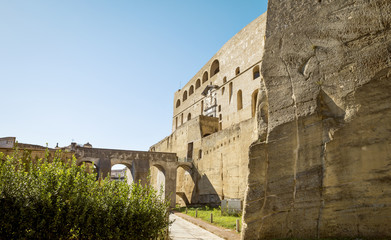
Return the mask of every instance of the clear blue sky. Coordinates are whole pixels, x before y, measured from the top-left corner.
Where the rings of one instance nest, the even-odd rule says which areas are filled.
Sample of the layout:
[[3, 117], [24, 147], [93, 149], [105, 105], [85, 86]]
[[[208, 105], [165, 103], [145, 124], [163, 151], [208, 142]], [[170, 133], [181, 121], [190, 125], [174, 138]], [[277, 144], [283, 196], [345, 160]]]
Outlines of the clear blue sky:
[[44, 145], [48, 143], [51, 148], [58, 142], [60, 146], [68, 146], [72, 140], [82, 144], [89, 142], [95, 147], [137, 150], [145, 150], [171, 133], [174, 92], [192, 78], [203, 65], [234, 35], [267, 9], [267, 0], [248, 0], [238, 1], [216, 0], [137, 1], [127, 0], [0, 0], [0, 80], [1, 98], [0, 137], [15, 136], [20, 142]]

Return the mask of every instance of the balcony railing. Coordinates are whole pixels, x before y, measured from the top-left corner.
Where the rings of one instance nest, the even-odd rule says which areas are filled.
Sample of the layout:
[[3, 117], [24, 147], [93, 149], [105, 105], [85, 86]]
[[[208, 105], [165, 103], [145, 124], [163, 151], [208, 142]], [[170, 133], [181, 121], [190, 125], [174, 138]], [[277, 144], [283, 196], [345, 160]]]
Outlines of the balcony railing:
[[180, 158], [178, 156], [178, 162], [191, 162], [194, 160], [191, 158], [186, 158], [188, 157]]

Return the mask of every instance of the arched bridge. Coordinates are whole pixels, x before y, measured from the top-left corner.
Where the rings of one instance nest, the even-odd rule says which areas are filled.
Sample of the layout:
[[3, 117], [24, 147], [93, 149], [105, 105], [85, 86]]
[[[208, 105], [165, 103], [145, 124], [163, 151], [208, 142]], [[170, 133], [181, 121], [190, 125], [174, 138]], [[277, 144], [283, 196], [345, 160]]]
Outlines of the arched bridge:
[[93, 163], [96, 167], [102, 178], [110, 176], [112, 166], [116, 164], [122, 164], [128, 167], [132, 173], [133, 177], [133, 180], [138, 182], [140, 180], [142, 184], [149, 184], [148, 179], [148, 175], [152, 166], [155, 166], [163, 170], [165, 177], [165, 197], [170, 199], [170, 206], [175, 208], [176, 198], [176, 185], [177, 169], [178, 167], [191, 168], [194, 166], [189, 162], [178, 162], [178, 159], [175, 153], [154, 152], [108, 149], [93, 148], [74, 146], [73, 150], [75, 154], [78, 164], [85, 162]]

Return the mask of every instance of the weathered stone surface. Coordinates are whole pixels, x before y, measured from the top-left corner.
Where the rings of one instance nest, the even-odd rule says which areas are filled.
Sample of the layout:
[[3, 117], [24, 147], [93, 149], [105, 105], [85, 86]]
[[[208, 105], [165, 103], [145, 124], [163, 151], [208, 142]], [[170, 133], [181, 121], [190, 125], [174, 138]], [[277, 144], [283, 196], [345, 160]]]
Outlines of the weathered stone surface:
[[243, 239], [268, 239], [290, 237], [315, 238], [320, 237], [366, 237], [370, 238], [391, 237], [391, 56], [391, 2], [387, 0], [366, 1], [362, 0], [330, 1], [322, 0], [281, 1], [269, 0], [266, 33], [266, 43], [262, 66], [266, 94], [261, 105], [266, 106], [267, 114], [258, 114], [260, 142], [252, 145], [250, 149], [248, 186], [246, 193]]
[[[260, 65], [262, 60], [266, 21], [266, 12], [245, 27], [233, 37], [179, 90], [174, 94], [173, 121], [173, 132], [168, 137], [150, 147], [151, 151], [168, 152], [176, 153], [179, 159], [183, 161], [193, 161], [194, 169], [190, 172], [178, 167], [177, 174], [177, 203], [183, 205], [187, 202], [191, 204], [205, 204], [218, 205], [222, 199], [237, 199], [244, 200], [248, 170], [248, 155], [249, 147], [258, 137], [259, 132], [257, 123], [258, 105], [259, 99], [266, 97], [262, 91], [260, 71]], [[158, 169], [153, 168], [151, 172], [152, 180], [158, 175]], [[218, 70], [214, 67], [217, 62]], [[264, 117], [266, 111], [262, 111]], [[266, 125], [260, 123], [261, 127]], [[263, 106], [264, 110], [268, 106]]]

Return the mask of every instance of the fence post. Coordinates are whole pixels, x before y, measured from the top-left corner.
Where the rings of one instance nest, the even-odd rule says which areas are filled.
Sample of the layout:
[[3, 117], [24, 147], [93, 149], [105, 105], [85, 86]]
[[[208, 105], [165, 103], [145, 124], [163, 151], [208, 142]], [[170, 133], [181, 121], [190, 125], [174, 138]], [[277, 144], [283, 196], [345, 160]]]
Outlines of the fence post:
[[213, 223], [213, 213], [211, 211], [210, 216], [210, 222]]
[[196, 209], [195, 216], [197, 219], [198, 215], [198, 209]]
[[240, 229], [238, 228], [240, 227], [239, 223], [239, 219], [236, 219], [236, 232], [239, 232]]

